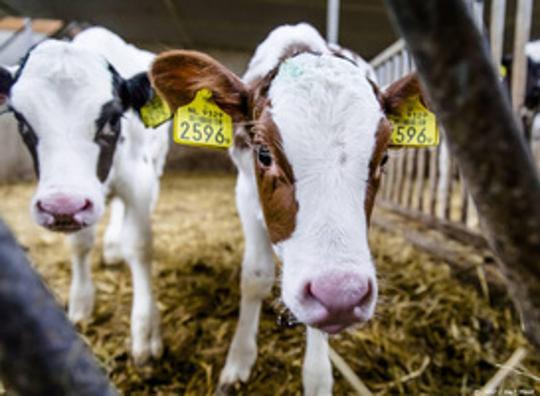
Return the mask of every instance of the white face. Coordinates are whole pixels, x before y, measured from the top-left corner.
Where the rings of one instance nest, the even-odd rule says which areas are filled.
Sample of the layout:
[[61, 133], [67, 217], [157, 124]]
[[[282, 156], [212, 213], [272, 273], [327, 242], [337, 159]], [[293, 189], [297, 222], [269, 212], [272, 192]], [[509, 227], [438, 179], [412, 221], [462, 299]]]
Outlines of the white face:
[[11, 89], [10, 105], [19, 121], [22, 136], [33, 155], [39, 179], [38, 186], [31, 204], [31, 214], [38, 224], [53, 230], [71, 232], [95, 223], [103, 213], [104, 203], [104, 182], [108, 172], [98, 172], [99, 161], [108, 160], [105, 151], [113, 151], [120, 128], [121, 105], [114, 95], [113, 76], [105, 59], [64, 42], [50, 40], [35, 48], [22, 68], [19, 77]]
[[365, 202], [369, 178], [369, 166], [376, 144], [376, 132], [383, 115], [381, 107], [363, 71], [346, 61], [329, 55], [302, 54], [284, 61], [269, 90], [270, 111], [281, 136], [284, 152], [291, 166], [295, 181], [294, 192], [298, 206], [294, 230], [290, 236], [277, 244], [276, 248], [283, 262], [282, 296], [285, 303], [299, 320], [332, 333], [337, 332], [353, 322], [365, 321], [373, 315], [377, 294], [377, 285], [374, 266], [368, 244]]

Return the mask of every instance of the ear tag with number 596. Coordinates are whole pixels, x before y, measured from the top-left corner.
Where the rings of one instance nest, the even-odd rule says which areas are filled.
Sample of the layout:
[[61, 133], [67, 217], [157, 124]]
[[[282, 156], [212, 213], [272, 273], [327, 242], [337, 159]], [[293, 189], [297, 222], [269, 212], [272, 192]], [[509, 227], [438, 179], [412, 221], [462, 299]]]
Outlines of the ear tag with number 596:
[[212, 97], [212, 92], [208, 89], [201, 89], [196, 94], [194, 100], [190, 103], [177, 109], [174, 119], [173, 138], [176, 143], [192, 146], [214, 148], [226, 148], [231, 146], [233, 139], [232, 118], [218, 107], [214, 102], [210, 101]]
[[425, 108], [422, 104], [418, 95], [405, 101], [400, 109], [400, 114], [396, 116], [390, 116], [388, 117], [392, 124], [392, 131], [390, 147], [426, 147], [439, 145], [439, 133], [435, 115]]

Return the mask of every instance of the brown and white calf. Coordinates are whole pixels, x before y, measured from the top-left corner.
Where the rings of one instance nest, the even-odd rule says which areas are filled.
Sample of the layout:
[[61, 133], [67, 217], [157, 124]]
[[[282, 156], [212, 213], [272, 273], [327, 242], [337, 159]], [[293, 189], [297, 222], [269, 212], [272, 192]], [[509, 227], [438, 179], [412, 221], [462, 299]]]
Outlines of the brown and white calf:
[[221, 390], [238, 380], [246, 381], [256, 358], [256, 337], [262, 300], [270, 293], [276, 275], [272, 254], [276, 253], [282, 262], [281, 284], [283, 301], [297, 319], [307, 325], [307, 346], [303, 371], [304, 391], [307, 395], [331, 395], [332, 377], [328, 354], [327, 333], [334, 334], [353, 324], [365, 322], [372, 317], [377, 299], [376, 273], [367, 238], [369, 218], [378, 186], [390, 132], [387, 114], [394, 113], [407, 96], [420, 94], [415, 77], [407, 77], [382, 92], [367, 77], [370, 68], [359, 58], [355, 59], [330, 47], [310, 25], [300, 24], [276, 28], [258, 48], [242, 80], [209, 56], [194, 51], [169, 51], [157, 57], [151, 69], [151, 79], [156, 89], [173, 109], [191, 102], [196, 92], [204, 87], [210, 89], [217, 104], [232, 117], [236, 125], [234, 143], [230, 153], [238, 169], [236, 197], [245, 237], [245, 251], [242, 265], [240, 318], [220, 379]]

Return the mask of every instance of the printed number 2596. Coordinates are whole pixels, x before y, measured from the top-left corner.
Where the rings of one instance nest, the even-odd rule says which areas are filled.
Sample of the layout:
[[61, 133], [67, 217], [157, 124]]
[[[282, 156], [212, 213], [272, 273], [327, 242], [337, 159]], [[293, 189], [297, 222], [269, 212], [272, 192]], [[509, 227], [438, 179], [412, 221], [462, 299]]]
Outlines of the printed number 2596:
[[215, 142], [223, 145], [225, 138], [222, 132], [224, 128], [220, 127], [216, 132], [212, 126], [208, 124], [202, 125], [199, 123], [189, 123], [186, 121], [180, 122], [181, 133], [180, 138], [184, 140], [189, 140], [197, 142], [208, 142], [214, 137]]

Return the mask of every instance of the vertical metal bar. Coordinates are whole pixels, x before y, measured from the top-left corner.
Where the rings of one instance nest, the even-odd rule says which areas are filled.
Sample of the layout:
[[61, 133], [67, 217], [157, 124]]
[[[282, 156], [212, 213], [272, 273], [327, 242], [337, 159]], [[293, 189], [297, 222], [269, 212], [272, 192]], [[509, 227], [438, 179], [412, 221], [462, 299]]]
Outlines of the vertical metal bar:
[[460, 217], [459, 219], [462, 224], [467, 225], [467, 219], [469, 211], [468, 204], [469, 206], [469, 199], [470, 195], [469, 194], [463, 178], [461, 174], [461, 172], [459, 172], [460, 190], [461, 198], [460, 213]]
[[425, 173], [426, 153], [426, 149], [419, 149], [417, 153], [416, 174], [416, 186], [417, 206], [416, 206], [418, 210], [423, 211], [424, 207], [424, 192], [425, 180], [426, 176]]
[[409, 209], [412, 205], [413, 195], [415, 186], [414, 179], [414, 175], [415, 159], [418, 151], [416, 148], [407, 150], [406, 175], [406, 187], [404, 187], [404, 195], [405, 193], [404, 201], [403, 205]]
[[490, 32], [490, 42], [492, 55], [495, 65], [499, 66], [503, 55], [503, 47], [505, 23], [506, 5], [506, 0], [492, 0], [491, 9]]
[[451, 217], [453, 199], [453, 188], [454, 164], [454, 160], [450, 154], [447, 159], [446, 178], [445, 182], [446, 182], [442, 199], [442, 214], [443, 218], [449, 220]]
[[429, 181], [429, 188], [430, 192], [429, 195], [430, 199], [429, 204], [429, 214], [434, 217], [436, 216], [437, 208], [438, 190], [437, 192], [438, 182], [438, 175], [439, 171], [438, 167], [439, 161], [439, 155], [440, 146], [438, 147], [434, 147], [430, 149]]
[[514, 43], [513, 53], [511, 97], [514, 111], [518, 116], [524, 102], [526, 86], [527, 70], [527, 61], [525, 51], [525, 46], [529, 39], [532, 19], [532, 0], [518, 0], [515, 24]]
[[332, 44], [338, 44], [339, 28], [340, 0], [327, 0], [327, 41]]
[[396, 165], [395, 176], [394, 189], [393, 200], [396, 204], [400, 204], [401, 202], [403, 186], [403, 174], [405, 158], [405, 153], [406, 151], [402, 149], [397, 152]]

